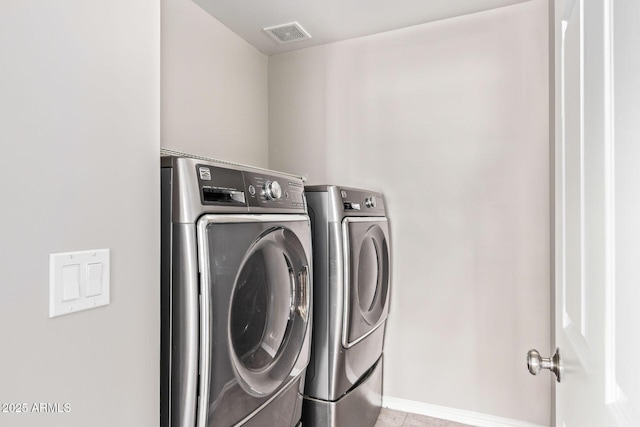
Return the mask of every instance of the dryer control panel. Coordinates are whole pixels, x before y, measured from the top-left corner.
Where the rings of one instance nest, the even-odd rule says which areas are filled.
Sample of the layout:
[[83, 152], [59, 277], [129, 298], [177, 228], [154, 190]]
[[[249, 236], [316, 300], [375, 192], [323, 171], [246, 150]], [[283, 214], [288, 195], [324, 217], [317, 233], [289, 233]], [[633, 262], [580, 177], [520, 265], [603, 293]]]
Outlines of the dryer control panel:
[[362, 190], [347, 188], [340, 188], [339, 190], [342, 201], [343, 212], [347, 215], [359, 215], [357, 214], [368, 215], [381, 216], [385, 214], [384, 203], [384, 199], [381, 194]]

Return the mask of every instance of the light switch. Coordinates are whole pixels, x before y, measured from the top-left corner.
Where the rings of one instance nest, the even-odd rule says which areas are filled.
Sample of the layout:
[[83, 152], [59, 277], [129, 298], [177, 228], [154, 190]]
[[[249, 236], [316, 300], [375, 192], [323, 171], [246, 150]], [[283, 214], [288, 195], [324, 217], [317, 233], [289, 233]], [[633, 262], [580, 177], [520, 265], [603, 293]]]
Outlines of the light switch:
[[49, 260], [49, 316], [54, 317], [77, 312], [110, 304], [110, 250], [106, 249], [51, 254]]
[[62, 268], [63, 301], [67, 301], [72, 300], [79, 298], [80, 294], [80, 286], [79, 282], [80, 270], [80, 264], [74, 264], [72, 265], [64, 265]]
[[86, 284], [86, 296], [91, 297], [99, 295], [102, 293], [102, 273], [103, 267], [102, 263], [92, 263], [87, 265]]

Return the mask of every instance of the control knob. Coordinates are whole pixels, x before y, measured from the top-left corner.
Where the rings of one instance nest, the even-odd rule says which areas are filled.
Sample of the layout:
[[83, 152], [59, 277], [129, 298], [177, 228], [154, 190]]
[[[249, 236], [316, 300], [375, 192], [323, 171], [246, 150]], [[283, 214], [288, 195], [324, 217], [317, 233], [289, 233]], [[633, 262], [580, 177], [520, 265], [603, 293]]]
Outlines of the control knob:
[[373, 208], [376, 207], [376, 198], [373, 196], [369, 196], [371, 197], [366, 197], [365, 202], [365, 206], [369, 208]]
[[265, 185], [264, 191], [265, 197], [269, 200], [276, 200], [282, 198], [282, 189], [280, 185], [277, 181], [267, 181]]

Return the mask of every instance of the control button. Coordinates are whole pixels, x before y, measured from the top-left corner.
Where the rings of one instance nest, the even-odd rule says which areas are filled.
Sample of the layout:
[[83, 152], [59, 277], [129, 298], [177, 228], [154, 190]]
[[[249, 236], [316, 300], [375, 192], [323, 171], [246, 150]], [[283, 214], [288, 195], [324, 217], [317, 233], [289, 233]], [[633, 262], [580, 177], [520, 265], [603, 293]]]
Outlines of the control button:
[[276, 181], [267, 181], [264, 190], [264, 194], [267, 200], [276, 200], [282, 198], [282, 190], [280, 184]]
[[255, 196], [256, 190], [254, 186], [253, 185], [249, 185], [248, 190], [251, 196]]
[[365, 203], [366, 207], [371, 208], [377, 207], [376, 206], [376, 199], [374, 196], [370, 196], [365, 199]]

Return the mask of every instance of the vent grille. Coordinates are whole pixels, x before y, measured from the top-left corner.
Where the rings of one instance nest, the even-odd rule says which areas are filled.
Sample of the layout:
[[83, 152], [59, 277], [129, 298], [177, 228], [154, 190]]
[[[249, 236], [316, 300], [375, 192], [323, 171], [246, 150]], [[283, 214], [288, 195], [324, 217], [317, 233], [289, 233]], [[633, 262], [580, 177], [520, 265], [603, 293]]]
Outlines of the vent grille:
[[294, 42], [307, 40], [311, 38], [308, 32], [297, 22], [293, 22], [291, 23], [285, 24], [267, 28], [264, 28], [264, 31], [281, 44]]

